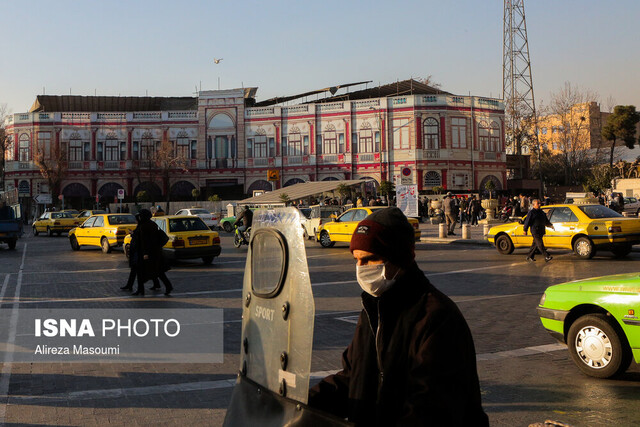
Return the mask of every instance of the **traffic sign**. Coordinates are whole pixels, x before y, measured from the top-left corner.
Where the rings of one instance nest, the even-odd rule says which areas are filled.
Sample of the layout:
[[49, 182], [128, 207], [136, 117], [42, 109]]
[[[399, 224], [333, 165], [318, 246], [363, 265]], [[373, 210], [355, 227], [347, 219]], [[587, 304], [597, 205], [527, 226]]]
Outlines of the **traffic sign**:
[[268, 181], [277, 181], [280, 179], [279, 174], [279, 170], [275, 169], [269, 169], [267, 172], [267, 177]]
[[125, 198], [125, 190], [123, 189], [118, 189], [117, 192], [117, 198], [121, 200]]
[[38, 194], [40, 195], [36, 195], [33, 199], [37, 204], [51, 204], [52, 202], [52, 198], [51, 194]]
[[406, 167], [402, 169], [401, 181], [401, 185], [409, 185], [413, 184], [412, 170], [408, 167]]

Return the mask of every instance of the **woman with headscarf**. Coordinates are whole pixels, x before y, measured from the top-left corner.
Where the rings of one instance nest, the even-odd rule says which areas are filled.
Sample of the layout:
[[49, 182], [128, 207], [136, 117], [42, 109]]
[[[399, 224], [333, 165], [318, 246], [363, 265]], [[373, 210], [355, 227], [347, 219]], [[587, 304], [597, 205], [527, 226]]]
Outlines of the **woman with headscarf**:
[[152, 213], [147, 209], [142, 209], [139, 214], [139, 222], [134, 234], [136, 238], [136, 244], [134, 249], [132, 238], [131, 257], [136, 256], [138, 284], [136, 292], [132, 295], [144, 295], [144, 282], [158, 278], [165, 284], [165, 295], [169, 295], [174, 288], [165, 273], [170, 268], [164, 260], [162, 253], [162, 248], [168, 240], [168, 236], [160, 229], [155, 222], [151, 221]]

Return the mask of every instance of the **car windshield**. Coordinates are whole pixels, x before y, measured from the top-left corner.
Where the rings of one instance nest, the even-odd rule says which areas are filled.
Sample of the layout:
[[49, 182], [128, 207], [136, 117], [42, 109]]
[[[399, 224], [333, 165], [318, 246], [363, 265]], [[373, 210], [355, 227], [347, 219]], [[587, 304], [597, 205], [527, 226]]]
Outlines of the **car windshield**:
[[200, 214], [210, 215], [210, 212], [209, 212], [204, 209], [190, 209], [191, 215], [202, 215]]
[[134, 216], [132, 215], [108, 215], [108, 221], [111, 225], [130, 224], [136, 224], [136, 220]]
[[64, 212], [59, 212], [57, 213], [52, 213], [51, 216], [52, 219], [69, 218], [73, 218], [73, 217], [70, 213]]
[[305, 218], [309, 219], [311, 214], [311, 209], [309, 208], [302, 208], [300, 209], [299, 209], [302, 215], [304, 215]]
[[209, 230], [206, 224], [199, 218], [179, 218], [175, 219], [169, 219], [169, 231], [173, 232], [196, 231]]
[[601, 205], [589, 205], [587, 206], [579, 206], [580, 210], [584, 212], [588, 217], [592, 219], [609, 218], [613, 218], [622, 217], [621, 213], [618, 213], [613, 210]]

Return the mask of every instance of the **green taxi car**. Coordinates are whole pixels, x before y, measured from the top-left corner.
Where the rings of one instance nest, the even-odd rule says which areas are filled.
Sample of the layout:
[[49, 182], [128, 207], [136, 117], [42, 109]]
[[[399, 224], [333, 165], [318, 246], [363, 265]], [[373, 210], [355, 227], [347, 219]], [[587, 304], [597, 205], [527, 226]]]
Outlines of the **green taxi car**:
[[640, 273], [630, 273], [586, 279], [548, 287], [542, 297], [537, 309], [543, 325], [551, 335], [567, 345], [572, 359], [581, 371], [593, 377], [608, 378], [625, 372], [633, 359], [640, 364]]

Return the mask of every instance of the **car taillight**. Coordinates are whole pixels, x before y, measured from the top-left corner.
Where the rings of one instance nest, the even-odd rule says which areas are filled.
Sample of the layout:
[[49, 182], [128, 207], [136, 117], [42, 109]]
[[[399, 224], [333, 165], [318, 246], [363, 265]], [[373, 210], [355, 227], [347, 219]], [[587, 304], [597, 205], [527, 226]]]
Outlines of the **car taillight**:
[[172, 241], [172, 245], [174, 248], [179, 247], [184, 247], [185, 245], [185, 243], [183, 239], [181, 238], [176, 238]]
[[419, 224], [417, 223], [413, 223], [413, 227], [414, 229], [418, 229], [419, 228]]
[[116, 232], [116, 235], [125, 235], [127, 234], [126, 230], [122, 229], [118, 229]]
[[220, 244], [221, 241], [219, 237], [214, 237], [212, 240], [212, 244]]
[[319, 220], [319, 225], [322, 225], [323, 221], [321, 217]]
[[60, 225], [61, 223], [61, 222], [57, 220], [53, 222], [53, 225]]
[[621, 226], [611, 226], [613, 227], [609, 227], [608, 230], [609, 233], [622, 232]]

